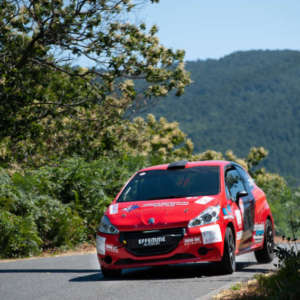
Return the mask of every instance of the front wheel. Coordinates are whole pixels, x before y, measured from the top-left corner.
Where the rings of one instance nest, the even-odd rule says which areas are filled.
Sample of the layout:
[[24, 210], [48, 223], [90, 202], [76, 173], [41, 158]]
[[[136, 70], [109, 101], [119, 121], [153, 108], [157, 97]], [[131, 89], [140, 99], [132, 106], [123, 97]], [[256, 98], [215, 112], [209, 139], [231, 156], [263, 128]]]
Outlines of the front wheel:
[[264, 238], [263, 248], [259, 250], [255, 251], [255, 256], [258, 263], [269, 263], [273, 261], [274, 255], [273, 248], [274, 250], [274, 242], [273, 227], [271, 221], [268, 219], [267, 219], [265, 227], [265, 231]]
[[120, 269], [109, 269], [101, 266], [101, 271], [104, 277], [107, 278], [119, 278], [122, 274], [122, 270]]
[[233, 233], [231, 228], [227, 227], [226, 229], [224, 243], [224, 251], [222, 259], [220, 263], [219, 262], [220, 271], [225, 274], [231, 274], [235, 271], [236, 267], [235, 254], [235, 241]]

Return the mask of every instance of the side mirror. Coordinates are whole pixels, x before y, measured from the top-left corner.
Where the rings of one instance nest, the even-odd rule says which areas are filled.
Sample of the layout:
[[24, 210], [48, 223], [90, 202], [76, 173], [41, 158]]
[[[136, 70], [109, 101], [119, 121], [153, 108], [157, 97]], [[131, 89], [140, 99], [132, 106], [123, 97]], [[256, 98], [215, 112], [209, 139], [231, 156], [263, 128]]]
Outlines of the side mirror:
[[239, 191], [236, 196], [236, 202], [238, 203], [240, 198], [244, 197], [248, 195], [248, 192], [244, 190], [240, 191]]

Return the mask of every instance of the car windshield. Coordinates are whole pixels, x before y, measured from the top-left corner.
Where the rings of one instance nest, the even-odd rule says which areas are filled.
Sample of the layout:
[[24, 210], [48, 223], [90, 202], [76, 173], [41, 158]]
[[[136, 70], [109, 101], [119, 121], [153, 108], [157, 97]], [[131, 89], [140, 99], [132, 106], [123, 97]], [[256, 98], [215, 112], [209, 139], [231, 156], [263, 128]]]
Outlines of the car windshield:
[[197, 196], [206, 195], [215, 195], [219, 193], [219, 167], [215, 166], [199, 166], [189, 168], [179, 169], [153, 170], [137, 173], [134, 177], [128, 184], [118, 198], [117, 202], [142, 201], [148, 200], [163, 199]]

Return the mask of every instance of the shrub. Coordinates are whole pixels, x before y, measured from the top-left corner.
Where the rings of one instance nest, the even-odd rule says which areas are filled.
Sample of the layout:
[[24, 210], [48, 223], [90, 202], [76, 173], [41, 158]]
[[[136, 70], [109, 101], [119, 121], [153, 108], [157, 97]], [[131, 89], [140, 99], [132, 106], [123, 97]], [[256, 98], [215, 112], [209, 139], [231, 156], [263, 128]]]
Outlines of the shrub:
[[2, 210], [0, 213], [0, 258], [10, 257], [29, 256], [37, 254], [41, 251], [40, 246], [42, 242], [41, 238], [39, 237], [37, 228], [33, 218], [30, 216], [23, 217], [17, 216], [7, 211]]

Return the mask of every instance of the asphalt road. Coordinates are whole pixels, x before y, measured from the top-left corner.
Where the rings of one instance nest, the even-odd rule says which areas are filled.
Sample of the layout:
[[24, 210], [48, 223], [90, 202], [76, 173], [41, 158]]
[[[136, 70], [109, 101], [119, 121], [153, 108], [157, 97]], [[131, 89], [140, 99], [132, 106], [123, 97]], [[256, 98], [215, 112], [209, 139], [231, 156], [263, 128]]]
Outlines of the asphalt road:
[[0, 262], [0, 299], [6, 300], [19, 299], [25, 300], [68, 299], [99, 299], [103, 300], [116, 299], [125, 300], [146, 299], [209, 299], [220, 290], [230, 287], [235, 282], [240, 282], [252, 277], [256, 273], [263, 273], [274, 268], [273, 264], [260, 265], [255, 263], [254, 255], [252, 253], [237, 257], [237, 271], [231, 275], [219, 275], [212, 264], [205, 263], [148, 268], [126, 270], [121, 278], [116, 280], [110, 280], [104, 279], [99, 269], [96, 254], [54, 257], [22, 260], [11, 262]]

